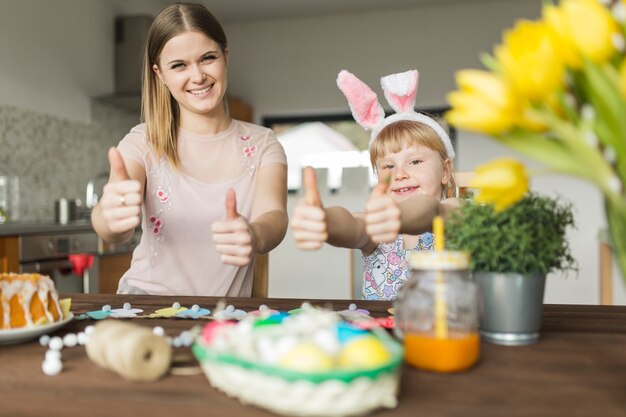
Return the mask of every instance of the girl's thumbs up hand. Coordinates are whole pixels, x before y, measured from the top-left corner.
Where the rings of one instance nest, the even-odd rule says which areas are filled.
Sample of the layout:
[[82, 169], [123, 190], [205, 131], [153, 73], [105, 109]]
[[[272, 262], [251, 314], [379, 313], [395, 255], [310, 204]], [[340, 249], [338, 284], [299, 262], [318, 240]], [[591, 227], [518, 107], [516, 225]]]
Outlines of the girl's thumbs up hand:
[[109, 148], [108, 157], [111, 169], [108, 183], [103, 187], [103, 194], [99, 203], [101, 207], [103, 220], [106, 226], [112, 233], [122, 233], [133, 229], [140, 223], [140, 217], [142, 200], [141, 191], [141, 184], [136, 180], [131, 179], [127, 172], [123, 159], [116, 148]]
[[401, 224], [401, 212], [398, 205], [389, 193], [390, 177], [386, 177], [380, 181], [374, 188], [366, 205], [365, 212], [365, 216], [366, 232], [374, 243], [381, 243], [393, 241], [399, 235]]
[[304, 198], [307, 204], [317, 207], [322, 207], [321, 199], [319, 194], [317, 180], [315, 171], [311, 166], [306, 166], [303, 173], [304, 179]]
[[291, 222], [294, 237], [299, 248], [305, 250], [316, 250], [322, 247], [328, 238], [326, 214], [322, 204], [318, 189], [315, 171], [312, 167], [306, 167], [303, 172], [304, 178], [304, 196], [298, 203], [294, 210]]
[[225, 202], [225, 220], [214, 222], [212, 226], [213, 238], [216, 248], [221, 255], [221, 260], [226, 264], [237, 266], [243, 266], [249, 264], [254, 253], [253, 247], [254, 243], [254, 236], [253, 231], [247, 219], [237, 212], [236, 193], [232, 188], [227, 191]]

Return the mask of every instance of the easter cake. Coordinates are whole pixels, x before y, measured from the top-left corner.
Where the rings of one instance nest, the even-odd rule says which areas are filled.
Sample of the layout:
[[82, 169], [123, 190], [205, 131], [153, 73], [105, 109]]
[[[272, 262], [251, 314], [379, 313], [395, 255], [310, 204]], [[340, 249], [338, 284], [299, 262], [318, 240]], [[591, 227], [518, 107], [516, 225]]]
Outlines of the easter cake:
[[57, 322], [63, 320], [63, 312], [59, 302], [58, 293], [51, 278], [40, 274], [26, 274], [4, 273], [0, 275], [0, 330], [34, 327], [38, 325]]
[[238, 322], [216, 320], [206, 325], [193, 346], [193, 351], [211, 385], [247, 404], [253, 404], [280, 414], [303, 416], [347, 416], [360, 415], [381, 407], [392, 408], [396, 406], [400, 371], [403, 355], [402, 347], [383, 330], [362, 330], [344, 321], [336, 312], [306, 305], [297, 313], [275, 313], [263, 316], [249, 315]]

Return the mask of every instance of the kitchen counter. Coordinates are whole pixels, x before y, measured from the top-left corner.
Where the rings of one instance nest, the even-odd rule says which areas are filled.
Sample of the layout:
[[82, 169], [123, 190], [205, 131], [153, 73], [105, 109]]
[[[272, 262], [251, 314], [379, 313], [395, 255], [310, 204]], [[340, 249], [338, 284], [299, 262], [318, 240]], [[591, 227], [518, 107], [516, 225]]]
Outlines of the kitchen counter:
[[94, 231], [90, 220], [86, 219], [71, 222], [67, 224], [61, 224], [50, 222], [12, 222], [0, 224], [0, 237], [7, 236], [15, 236], [47, 234], [58, 234], [79, 232]]
[[17, 237], [22, 238], [31, 236], [54, 241], [58, 238], [76, 234], [93, 234], [95, 240], [97, 240], [97, 246], [85, 252], [97, 253], [102, 256], [113, 255], [124, 253], [131, 253], [138, 244], [141, 237], [141, 227], [136, 228], [136, 232], [130, 241], [120, 244], [110, 244], [97, 237], [90, 220], [84, 219], [71, 222], [67, 224], [61, 224], [50, 222], [13, 222], [0, 224], [0, 239], [4, 237]]

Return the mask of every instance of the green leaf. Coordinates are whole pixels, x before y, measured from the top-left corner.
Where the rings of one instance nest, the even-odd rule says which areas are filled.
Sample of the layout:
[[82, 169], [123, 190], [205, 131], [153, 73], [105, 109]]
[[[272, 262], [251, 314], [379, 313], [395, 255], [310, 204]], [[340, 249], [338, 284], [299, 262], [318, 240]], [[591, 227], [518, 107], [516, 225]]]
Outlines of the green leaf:
[[521, 130], [516, 130], [499, 137], [500, 142], [525, 155], [536, 161], [541, 163], [555, 170], [563, 173], [575, 175], [587, 179], [594, 179], [590, 174], [589, 167], [584, 166], [571, 151], [562, 141], [535, 134]]
[[500, 66], [498, 61], [491, 55], [487, 53], [483, 53], [480, 55], [480, 59], [484, 66], [489, 70], [495, 73], [500, 73]]
[[[596, 131], [601, 142], [612, 147], [618, 155], [626, 156], [626, 103], [622, 97], [617, 86], [606, 73], [598, 66], [586, 60], [583, 72], [582, 85], [585, 90], [585, 94], [594, 108], [597, 114], [596, 125]], [[622, 156], [622, 160], [618, 160], [618, 170], [623, 178], [626, 178], [626, 161]]]

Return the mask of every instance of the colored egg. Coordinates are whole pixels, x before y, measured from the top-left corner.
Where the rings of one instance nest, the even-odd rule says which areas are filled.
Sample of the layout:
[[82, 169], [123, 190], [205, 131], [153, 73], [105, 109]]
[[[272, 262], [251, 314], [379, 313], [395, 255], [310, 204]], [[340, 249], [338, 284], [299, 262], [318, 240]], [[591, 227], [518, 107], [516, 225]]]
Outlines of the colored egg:
[[287, 317], [288, 317], [288, 314], [283, 312], [277, 312], [277, 313], [269, 315], [268, 317], [259, 320], [254, 323], [254, 327], [261, 327], [270, 325], [274, 325], [281, 324], [283, 320]]
[[283, 368], [304, 373], [319, 373], [328, 371], [333, 368], [333, 358], [319, 347], [311, 343], [300, 343], [281, 357], [278, 362], [278, 365]]
[[337, 325], [337, 337], [341, 343], [345, 343], [353, 338], [358, 337], [362, 337], [367, 334], [367, 331], [360, 329], [357, 327], [344, 322], [342, 322]]
[[205, 325], [202, 331], [202, 337], [206, 343], [211, 344], [216, 336], [216, 332], [220, 331], [219, 329], [227, 327], [234, 325], [234, 323], [229, 321], [216, 320]]
[[340, 367], [348, 369], [367, 369], [376, 368], [384, 365], [389, 362], [391, 358], [391, 354], [384, 344], [380, 340], [375, 337], [370, 335], [360, 337], [351, 339], [345, 344], [340, 353], [338, 361]]

